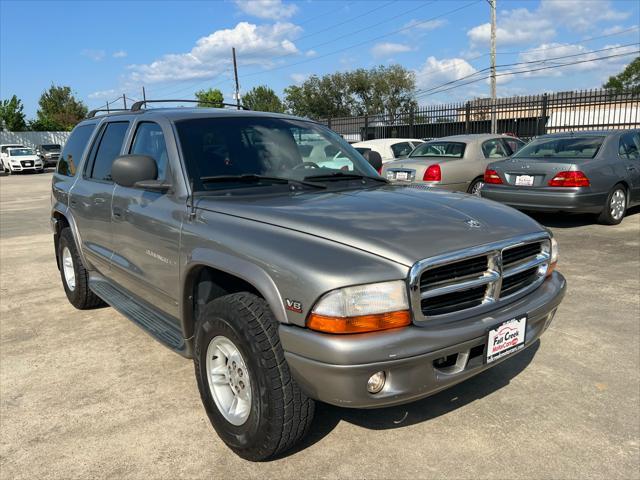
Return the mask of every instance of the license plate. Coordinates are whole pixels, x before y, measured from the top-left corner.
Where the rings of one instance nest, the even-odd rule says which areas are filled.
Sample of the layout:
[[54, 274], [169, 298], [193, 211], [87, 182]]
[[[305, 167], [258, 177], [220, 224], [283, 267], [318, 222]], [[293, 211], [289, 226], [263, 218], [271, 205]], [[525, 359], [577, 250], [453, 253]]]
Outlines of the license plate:
[[25, 162], [24, 165], [28, 167], [33, 165], [32, 164], [31, 162], [30, 162]]
[[405, 182], [408, 178], [408, 173], [406, 172], [397, 172], [396, 175], [396, 180], [405, 180]]
[[515, 185], [520, 186], [532, 186], [534, 182], [534, 177], [529, 175], [518, 175], [517, 177], [516, 175]]
[[516, 352], [524, 348], [527, 316], [516, 318], [503, 323], [488, 332], [486, 355], [486, 362], [490, 363], [505, 356]]

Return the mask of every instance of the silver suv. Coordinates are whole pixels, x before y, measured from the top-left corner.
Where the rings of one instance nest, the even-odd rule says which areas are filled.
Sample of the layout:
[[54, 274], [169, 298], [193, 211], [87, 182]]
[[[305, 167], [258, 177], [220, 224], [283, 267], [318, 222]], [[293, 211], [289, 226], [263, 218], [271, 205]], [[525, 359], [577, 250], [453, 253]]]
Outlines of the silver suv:
[[535, 342], [551, 323], [565, 292], [565, 279], [555, 270], [558, 249], [550, 233], [533, 220], [511, 208], [461, 193], [426, 191], [388, 184], [363, 157], [335, 133], [312, 121], [284, 115], [206, 108], [144, 109], [137, 103], [131, 111], [86, 119], [75, 128], [65, 146], [52, 181], [52, 221], [57, 261], [68, 300], [80, 310], [109, 304], [167, 346], [194, 361], [196, 378], [206, 412], [222, 440], [240, 456], [261, 461], [289, 449], [304, 436], [311, 424], [315, 400], [350, 408], [382, 407], [414, 401], [462, 381], [506, 359]]

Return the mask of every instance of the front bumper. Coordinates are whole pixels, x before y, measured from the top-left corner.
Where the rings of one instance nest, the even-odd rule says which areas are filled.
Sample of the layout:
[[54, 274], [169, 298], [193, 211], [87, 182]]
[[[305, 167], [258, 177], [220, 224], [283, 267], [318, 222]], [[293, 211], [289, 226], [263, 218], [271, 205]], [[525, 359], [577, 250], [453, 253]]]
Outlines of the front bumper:
[[12, 164], [11, 163], [10, 168], [12, 172], [33, 172], [41, 170], [44, 168], [44, 164], [41, 162], [37, 162], [39, 163], [35, 163], [31, 166], [25, 166]]
[[508, 186], [492, 185], [485, 184], [480, 191], [482, 197], [496, 201], [513, 207], [522, 210], [555, 212], [560, 211], [583, 213], [598, 213], [602, 211], [606, 201], [607, 193], [597, 193], [586, 191], [580, 188], [552, 189], [527, 189]]
[[[358, 408], [374, 408], [407, 403], [433, 394], [456, 384], [500, 363], [503, 359], [484, 364], [484, 346], [488, 330], [503, 322], [526, 314], [528, 318], [524, 346], [532, 345], [550, 324], [566, 290], [566, 281], [561, 274], [555, 272], [541, 286], [528, 295], [497, 310], [458, 322], [430, 327], [413, 326], [384, 332], [350, 335], [332, 335], [315, 332], [295, 326], [281, 325], [279, 331], [287, 362], [293, 376], [308, 397], [338, 406]], [[468, 359], [460, 370], [454, 373], [434, 367], [434, 361], [455, 354], [464, 355], [469, 352]], [[379, 394], [369, 394], [366, 388], [368, 377], [379, 371], [385, 371], [387, 378], [385, 386]]]

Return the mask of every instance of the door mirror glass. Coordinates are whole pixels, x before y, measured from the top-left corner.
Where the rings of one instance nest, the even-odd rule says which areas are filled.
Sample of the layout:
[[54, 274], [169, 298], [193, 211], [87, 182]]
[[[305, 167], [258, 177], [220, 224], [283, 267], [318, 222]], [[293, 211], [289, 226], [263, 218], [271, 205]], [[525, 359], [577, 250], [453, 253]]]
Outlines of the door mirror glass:
[[378, 171], [380, 171], [382, 167], [382, 160], [381, 155], [377, 152], [372, 150], [368, 150], [362, 154], [366, 160], [370, 163], [370, 165]]
[[138, 182], [148, 182], [157, 180], [158, 171], [156, 162], [152, 157], [145, 155], [121, 155], [114, 160], [111, 169], [111, 177], [116, 184], [126, 187], [135, 187]]

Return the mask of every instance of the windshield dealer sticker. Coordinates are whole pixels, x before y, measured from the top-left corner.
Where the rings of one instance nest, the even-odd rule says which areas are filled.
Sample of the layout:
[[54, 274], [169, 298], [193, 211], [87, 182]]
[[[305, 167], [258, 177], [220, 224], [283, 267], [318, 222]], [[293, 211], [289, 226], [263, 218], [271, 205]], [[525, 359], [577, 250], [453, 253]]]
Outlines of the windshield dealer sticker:
[[526, 324], [527, 318], [526, 317], [517, 318], [506, 322], [489, 331], [487, 345], [487, 354], [486, 361], [489, 363], [510, 354], [520, 350], [525, 347], [525, 340]]

